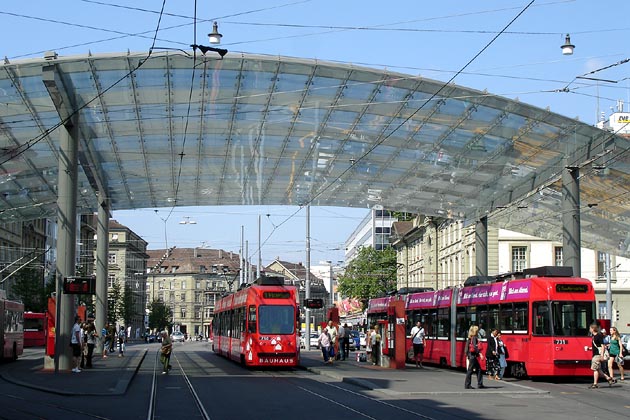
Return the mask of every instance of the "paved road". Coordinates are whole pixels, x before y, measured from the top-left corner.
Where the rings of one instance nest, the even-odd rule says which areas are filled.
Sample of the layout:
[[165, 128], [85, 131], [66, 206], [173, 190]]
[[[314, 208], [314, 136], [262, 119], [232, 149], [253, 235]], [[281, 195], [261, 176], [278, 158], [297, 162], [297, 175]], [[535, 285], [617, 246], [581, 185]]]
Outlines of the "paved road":
[[[200, 419], [297, 419], [301, 420], [374, 419], [392, 420], [421, 419], [447, 420], [452, 419], [624, 419], [630, 416], [630, 383], [590, 390], [588, 377], [582, 380], [532, 381], [527, 380], [485, 381], [489, 389], [469, 391], [463, 389], [464, 374], [460, 371], [430, 367], [403, 371], [376, 369], [352, 361], [340, 362], [334, 367], [323, 366], [316, 351], [304, 354], [304, 365], [309, 368], [279, 371], [250, 370], [212, 354], [208, 343], [177, 343], [172, 360], [173, 370], [167, 375], [155, 374], [158, 344], [144, 345], [148, 352], [124, 395], [98, 396], [67, 396], [48, 393], [0, 381], [0, 419]], [[0, 371], [10, 365], [0, 365]], [[68, 382], [74, 377], [68, 374]]]

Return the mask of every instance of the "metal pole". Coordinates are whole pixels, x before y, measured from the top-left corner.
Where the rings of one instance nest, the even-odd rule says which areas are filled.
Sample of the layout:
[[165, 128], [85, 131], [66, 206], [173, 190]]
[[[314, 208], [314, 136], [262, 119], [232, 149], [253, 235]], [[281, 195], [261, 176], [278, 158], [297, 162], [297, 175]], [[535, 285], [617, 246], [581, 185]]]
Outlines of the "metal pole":
[[259, 278], [260, 276], [262, 264], [262, 260], [261, 251], [262, 247], [261, 236], [261, 216], [259, 213], [258, 218], [258, 259], [257, 272], [257, 276], [255, 277]]
[[243, 255], [244, 247], [244, 227], [242, 224], [241, 229], [241, 237], [239, 254], [240, 258], [239, 265], [240, 270], [239, 271], [239, 278], [240, 282], [239, 285], [243, 283], [244, 275], [244, 271], [243, 273], [244, 267], [243, 261], [244, 257]]
[[60, 130], [60, 144], [58, 182], [58, 209], [57, 220], [58, 230], [57, 251], [56, 306], [54, 371], [58, 373], [59, 369], [68, 370], [72, 367], [72, 358], [69, 347], [75, 312], [75, 299], [73, 295], [62, 294], [62, 285], [64, 277], [73, 276], [75, 272], [75, 267], [77, 212], [78, 168], [78, 122], [76, 116]]
[[334, 307], [334, 300], [333, 281], [333, 267], [332, 262], [333, 261], [329, 262], [329, 278], [330, 298], [330, 307]]
[[[305, 285], [305, 298], [309, 299], [311, 295], [310, 284], [310, 216], [310, 203], [306, 207], [306, 262]], [[311, 333], [310, 324], [310, 309], [305, 307], [306, 331], [305, 330], [306, 336], [304, 341], [306, 350], [310, 352], [310, 337]]]
[[[108, 247], [109, 225], [109, 208], [106, 200], [99, 194], [100, 204], [98, 208], [97, 225], [96, 268], [96, 321], [95, 319], [96, 330], [99, 334], [107, 321], [108, 298], [107, 291], [108, 265]], [[102, 346], [104, 342], [104, 338], [98, 343], [98, 350], [102, 350]]]
[[581, 230], [580, 207], [579, 170], [577, 167], [569, 167], [565, 165], [562, 174], [562, 215], [563, 237], [563, 262], [565, 266], [569, 266], [573, 268], [573, 275], [577, 277], [581, 276]]
[[607, 316], [609, 320], [613, 321], [612, 312], [612, 301], [611, 278], [611, 267], [610, 254], [606, 252], [605, 257], [605, 262], [606, 284], [606, 306]]

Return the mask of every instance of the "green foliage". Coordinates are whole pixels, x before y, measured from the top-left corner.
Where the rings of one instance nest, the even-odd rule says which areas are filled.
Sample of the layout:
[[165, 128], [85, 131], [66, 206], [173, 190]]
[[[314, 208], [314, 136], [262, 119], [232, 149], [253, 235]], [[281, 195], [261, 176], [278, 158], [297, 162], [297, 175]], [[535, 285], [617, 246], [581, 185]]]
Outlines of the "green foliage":
[[167, 328], [171, 331], [173, 315], [172, 310], [168, 307], [160, 300], [153, 300], [149, 306], [149, 327], [153, 330], [163, 330]]
[[130, 325], [134, 314], [134, 302], [133, 291], [129, 285], [125, 285], [123, 292], [121, 303], [119, 308], [121, 317], [124, 321], [125, 325]]
[[341, 295], [359, 299], [365, 307], [370, 298], [381, 296], [390, 291], [395, 290], [396, 286], [396, 251], [391, 248], [379, 251], [371, 247], [362, 247], [359, 251], [357, 257], [352, 260], [347, 266], [344, 274], [339, 277], [338, 282], [338, 289]]
[[24, 303], [25, 311], [40, 312], [45, 312], [47, 308], [47, 298], [49, 294], [48, 290], [45, 285], [41, 271], [30, 268], [26, 268], [21, 270], [13, 275], [14, 281], [12, 292], [16, 297]]
[[108, 289], [108, 309], [107, 313], [108, 317], [108, 322], [111, 324], [116, 324], [121, 317], [121, 312], [122, 292], [119, 283], [115, 283]]

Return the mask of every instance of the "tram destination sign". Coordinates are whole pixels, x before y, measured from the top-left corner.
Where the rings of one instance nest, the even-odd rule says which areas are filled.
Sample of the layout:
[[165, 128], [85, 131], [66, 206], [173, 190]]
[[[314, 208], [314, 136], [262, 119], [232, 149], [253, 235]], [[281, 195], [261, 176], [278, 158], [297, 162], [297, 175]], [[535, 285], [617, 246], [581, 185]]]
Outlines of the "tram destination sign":
[[63, 290], [64, 294], [95, 294], [95, 285], [96, 281], [95, 277], [64, 277], [63, 282]]
[[556, 284], [556, 292], [561, 293], [586, 293], [590, 290], [589, 289], [588, 285], [584, 284]]

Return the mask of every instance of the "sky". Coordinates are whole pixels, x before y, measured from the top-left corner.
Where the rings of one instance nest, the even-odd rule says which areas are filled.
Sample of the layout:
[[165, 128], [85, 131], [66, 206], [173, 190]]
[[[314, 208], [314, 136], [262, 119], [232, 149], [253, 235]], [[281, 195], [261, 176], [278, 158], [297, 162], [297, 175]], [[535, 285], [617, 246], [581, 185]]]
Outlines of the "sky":
[[[621, 99], [630, 110], [630, 63], [625, 62], [629, 57], [630, 24], [627, 20], [627, 2], [580, 0], [494, 0], [465, 2], [453, 0], [433, 1], [402, 0], [389, 4], [375, 1], [283, 0], [261, 2], [250, 0], [235, 2], [172, 0], [97, 1], [91, 0], [30, 0], [26, 2], [4, 2], [0, 11], [0, 53], [11, 62], [42, 57], [46, 51], [54, 50], [61, 56], [142, 51], [173, 49], [190, 50], [190, 44], [208, 44], [206, 34], [212, 30], [212, 22], [217, 21], [223, 38], [221, 47], [229, 49], [229, 55], [242, 53], [324, 60], [447, 81], [456, 75], [453, 83], [514, 99], [592, 124], [602, 115], [607, 116]], [[174, 246], [183, 247], [205, 246], [238, 252], [242, 225], [254, 263], [258, 257], [258, 219], [260, 214], [263, 264], [278, 258], [294, 262], [305, 262], [306, 210], [295, 207], [270, 207], [240, 206], [134, 210], [114, 212], [113, 217], [143, 237], [152, 249]], [[311, 264], [324, 260], [336, 262], [344, 259], [344, 242], [368, 213], [368, 209], [311, 208]], [[574, 55], [563, 56], [560, 49], [568, 33], [575, 48]], [[187, 219], [197, 224], [179, 224]]]

